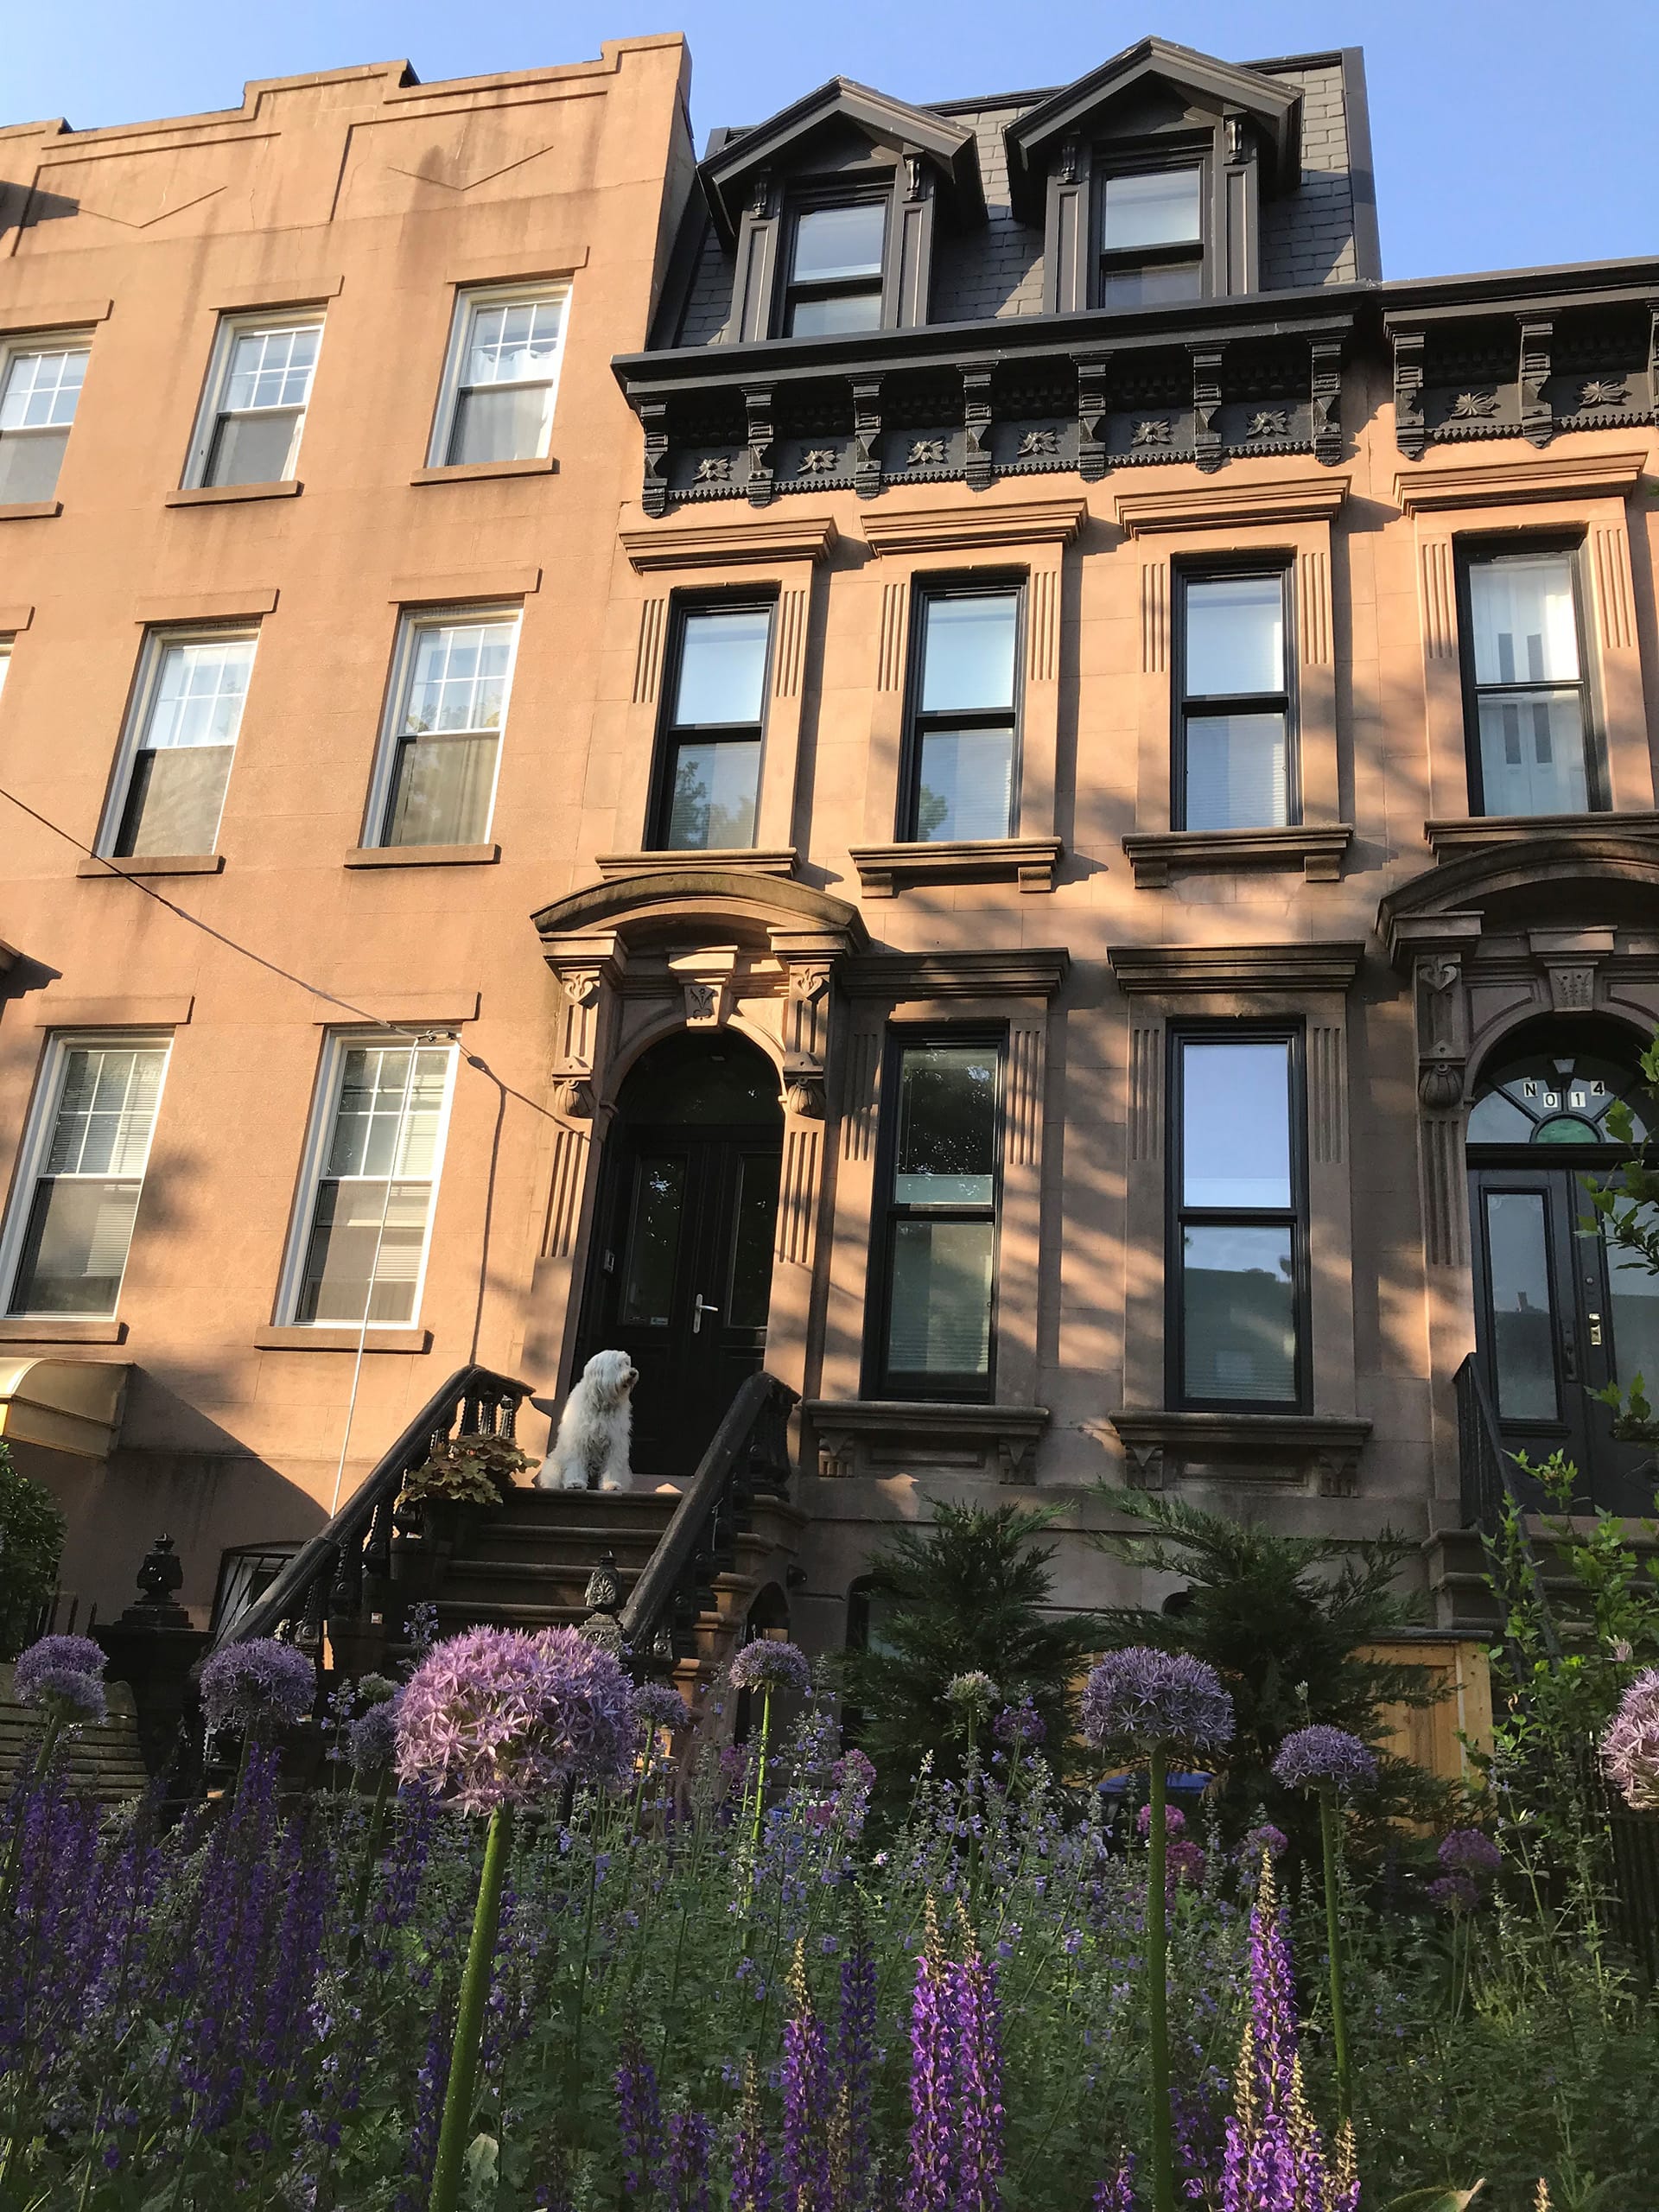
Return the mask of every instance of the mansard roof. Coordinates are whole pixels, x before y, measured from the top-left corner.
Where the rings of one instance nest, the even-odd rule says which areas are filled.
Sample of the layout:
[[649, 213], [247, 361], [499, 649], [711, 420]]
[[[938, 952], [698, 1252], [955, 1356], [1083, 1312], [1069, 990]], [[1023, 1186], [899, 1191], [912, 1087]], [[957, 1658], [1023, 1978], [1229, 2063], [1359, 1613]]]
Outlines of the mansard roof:
[[1227, 63], [1155, 36], [1147, 36], [1029, 110], [1005, 127], [1014, 207], [1031, 221], [1039, 220], [1044, 152], [1058, 140], [1092, 121], [1106, 107], [1149, 83], [1161, 84], [1211, 106], [1246, 116], [1256, 124], [1263, 143], [1265, 178], [1272, 184], [1294, 182], [1299, 174], [1300, 97], [1292, 86], [1257, 70]]
[[836, 76], [761, 124], [729, 135], [700, 165], [698, 176], [721, 233], [728, 246], [734, 239], [747, 184], [757, 171], [788, 160], [806, 141], [836, 122], [847, 123], [902, 153], [916, 153], [932, 162], [954, 192], [960, 213], [968, 217], [983, 215], [983, 202], [974, 130], [937, 112], [913, 107], [855, 81]]

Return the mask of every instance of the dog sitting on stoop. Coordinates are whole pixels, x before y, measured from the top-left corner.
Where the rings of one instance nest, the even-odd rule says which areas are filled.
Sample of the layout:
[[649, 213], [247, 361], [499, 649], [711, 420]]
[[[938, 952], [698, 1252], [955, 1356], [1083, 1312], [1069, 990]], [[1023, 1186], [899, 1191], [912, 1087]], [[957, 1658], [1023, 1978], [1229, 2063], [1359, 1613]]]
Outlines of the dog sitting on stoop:
[[590, 1357], [563, 1408], [554, 1441], [536, 1478], [537, 1486], [543, 1489], [621, 1491], [631, 1486], [632, 1390], [639, 1376], [626, 1351], [604, 1349]]

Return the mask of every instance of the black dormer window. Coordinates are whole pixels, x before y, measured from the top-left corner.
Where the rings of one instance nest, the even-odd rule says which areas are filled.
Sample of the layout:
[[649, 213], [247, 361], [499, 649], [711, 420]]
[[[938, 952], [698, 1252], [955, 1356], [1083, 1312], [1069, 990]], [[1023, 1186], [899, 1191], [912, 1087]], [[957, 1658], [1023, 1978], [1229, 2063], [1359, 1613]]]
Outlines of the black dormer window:
[[1131, 308], [1200, 297], [1204, 289], [1203, 166], [1195, 162], [1107, 173], [1101, 181], [1099, 305], [1110, 308]]
[[887, 199], [863, 197], [802, 207], [794, 213], [791, 232], [783, 334], [788, 336], [812, 336], [875, 329], [881, 324]]

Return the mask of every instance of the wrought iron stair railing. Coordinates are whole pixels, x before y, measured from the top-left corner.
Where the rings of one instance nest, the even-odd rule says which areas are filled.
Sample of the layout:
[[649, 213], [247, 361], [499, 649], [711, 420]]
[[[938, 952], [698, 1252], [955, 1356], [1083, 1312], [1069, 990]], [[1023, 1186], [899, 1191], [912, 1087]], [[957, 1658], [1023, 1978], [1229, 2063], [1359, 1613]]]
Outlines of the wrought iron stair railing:
[[661, 1665], [693, 1653], [696, 1620], [715, 1603], [715, 1580], [737, 1565], [739, 1543], [756, 1501], [766, 1497], [786, 1500], [791, 1473], [786, 1427], [798, 1395], [764, 1370], [745, 1379], [620, 1615], [620, 1641], [637, 1660]]
[[256, 1602], [225, 1625], [213, 1647], [257, 1637], [278, 1637], [320, 1652], [325, 1630], [337, 1649], [384, 1607], [391, 1582], [394, 1516], [405, 1479], [428, 1459], [436, 1445], [451, 1437], [493, 1435], [511, 1442], [518, 1410], [531, 1386], [479, 1364], [470, 1364], [452, 1375], [422, 1408], [347, 1501], [282, 1569]]

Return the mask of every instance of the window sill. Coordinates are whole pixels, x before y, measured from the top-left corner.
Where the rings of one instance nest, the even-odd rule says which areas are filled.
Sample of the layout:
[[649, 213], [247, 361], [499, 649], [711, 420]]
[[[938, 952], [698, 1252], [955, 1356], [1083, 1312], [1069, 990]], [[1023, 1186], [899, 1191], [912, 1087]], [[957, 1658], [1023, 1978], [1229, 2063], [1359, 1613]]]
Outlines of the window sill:
[[[302, 1325], [268, 1326], [256, 1329], [252, 1340], [255, 1349], [325, 1352], [357, 1352], [360, 1332], [353, 1328]], [[423, 1354], [430, 1350], [431, 1334], [428, 1329], [371, 1327], [362, 1339], [365, 1353]]]
[[500, 859], [499, 844], [482, 843], [465, 845], [420, 845], [355, 849], [345, 855], [344, 866], [353, 868], [385, 868], [493, 864]]
[[0, 522], [29, 519], [53, 518], [62, 513], [61, 501], [53, 499], [45, 501], [16, 503], [0, 505]]
[[1031, 837], [930, 842], [904, 842], [850, 849], [849, 855], [867, 897], [891, 897], [902, 887], [958, 882], [1016, 882], [1022, 892], [1052, 892], [1064, 847], [1058, 837]]
[[807, 1402], [802, 1408], [807, 1431], [816, 1446], [818, 1471], [824, 1478], [867, 1477], [890, 1478], [918, 1466], [979, 1471], [1007, 1484], [1029, 1485], [1034, 1482], [1035, 1448], [1051, 1418], [1047, 1408], [988, 1403], [859, 1400]]
[[1330, 1415], [1261, 1413], [1122, 1409], [1107, 1416], [1125, 1447], [1132, 1486], [1160, 1490], [1175, 1474], [1198, 1469], [1229, 1480], [1311, 1485], [1322, 1496], [1345, 1497], [1355, 1495], [1359, 1455], [1373, 1426], [1368, 1420]]
[[124, 1342], [128, 1330], [125, 1322], [117, 1318], [40, 1315], [0, 1317], [0, 1343], [20, 1344], [79, 1343], [117, 1345]]
[[297, 496], [303, 491], [303, 483], [296, 479], [268, 482], [194, 487], [177, 490], [168, 495], [163, 504], [169, 507], [185, 507], [219, 505]]
[[1132, 834], [1122, 838], [1122, 849], [1130, 861], [1135, 888], [1166, 887], [1172, 874], [1220, 870], [1243, 866], [1293, 868], [1300, 866], [1306, 881], [1335, 881], [1340, 879], [1343, 859], [1355, 835], [1351, 824], [1336, 824]]
[[551, 455], [527, 459], [429, 467], [417, 472], [409, 480], [414, 486], [550, 474], [558, 472], [558, 461]]
[[727, 871], [792, 879], [799, 858], [796, 848], [777, 849], [703, 849], [696, 851], [658, 849], [600, 855], [595, 862], [603, 880], [608, 882], [635, 877], [681, 872], [689, 867], [713, 867]]
[[224, 855], [216, 853], [207, 855], [154, 855], [80, 858], [75, 871], [78, 877], [106, 879], [156, 875], [172, 876], [216, 874], [224, 869]]
[[1436, 859], [1454, 859], [1467, 852], [1498, 845], [1519, 844], [1537, 838], [1591, 839], [1609, 835], [1629, 837], [1659, 837], [1659, 812], [1599, 810], [1583, 814], [1511, 817], [1477, 817], [1427, 820], [1423, 833]]

